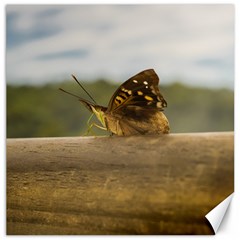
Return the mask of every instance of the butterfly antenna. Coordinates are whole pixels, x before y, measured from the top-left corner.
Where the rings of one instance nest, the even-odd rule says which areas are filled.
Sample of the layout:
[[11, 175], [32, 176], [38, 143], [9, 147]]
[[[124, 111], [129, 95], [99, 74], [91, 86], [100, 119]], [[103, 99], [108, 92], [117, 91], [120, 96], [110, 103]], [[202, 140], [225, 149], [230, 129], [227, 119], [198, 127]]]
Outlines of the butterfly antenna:
[[63, 92], [75, 97], [79, 99], [82, 99], [80, 97], [65, 90], [61, 88], [58, 89], [61, 90]]
[[97, 104], [95, 100], [93, 98], [88, 92], [77, 79], [73, 74], [71, 75], [73, 78], [78, 84], [85, 92], [91, 99], [95, 104]]

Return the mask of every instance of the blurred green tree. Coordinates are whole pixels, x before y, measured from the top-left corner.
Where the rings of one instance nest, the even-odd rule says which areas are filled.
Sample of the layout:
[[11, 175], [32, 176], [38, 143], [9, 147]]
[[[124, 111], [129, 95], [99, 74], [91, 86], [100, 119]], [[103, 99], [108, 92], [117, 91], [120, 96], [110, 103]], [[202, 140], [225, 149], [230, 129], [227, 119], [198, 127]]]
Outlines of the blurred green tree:
[[[87, 121], [91, 114], [76, 99], [66, 95], [57, 89], [60, 87], [87, 99], [89, 98], [75, 83], [66, 81], [60, 84], [49, 84], [42, 87], [24, 86], [7, 86], [7, 137], [12, 138], [27, 137], [76, 136], [83, 135], [87, 129]], [[210, 89], [189, 87], [176, 83], [168, 86], [161, 86], [161, 92], [168, 103], [168, 107], [165, 111], [170, 123], [171, 132], [197, 132], [220, 131], [233, 131], [234, 125], [234, 96], [233, 91], [226, 89], [222, 89], [214, 90]], [[99, 105], [107, 106], [112, 95], [118, 86], [111, 84], [102, 78], [94, 82], [83, 83], [86, 88], [92, 95]], [[95, 135], [108, 135], [109, 133], [98, 129], [94, 129]], [[92, 121], [98, 121], [93, 118]]]

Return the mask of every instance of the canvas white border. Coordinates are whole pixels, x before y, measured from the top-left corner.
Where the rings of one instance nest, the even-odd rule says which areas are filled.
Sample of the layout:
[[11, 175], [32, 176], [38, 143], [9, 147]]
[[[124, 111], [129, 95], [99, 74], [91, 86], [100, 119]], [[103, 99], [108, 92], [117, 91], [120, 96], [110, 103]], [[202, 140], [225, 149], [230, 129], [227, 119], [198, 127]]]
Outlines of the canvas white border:
[[[240, 81], [240, 71], [238, 66], [240, 66], [240, 46], [239, 48], [240, 40], [239, 34], [240, 26], [240, 4], [239, 0], [219, 1], [195, 1], [191, 0], [181, 1], [171, 1], [173, 0], [165, 1], [156, 0], [146, 1], [103, 1], [81, 1], [77, 0], [63, 1], [52, 1], [54, 0], [46, 1], [47, 0], [37, 1], [30, 0], [24, 1], [3, 0], [0, 2], [1, 6], [0, 14], [1, 24], [0, 30], [1, 32], [0, 43], [1, 53], [0, 64], [1, 81], [0, 82], [1, 86], [0, 103], [0, 122], [1, 126], [0, 131], [0, 144], [2, 148], [0, 152], [1, 155], [0, 178], [1, 185], [0, 190], [1, 201], [0, 208], [0, 239], [27, 239], [26, 236], [6, 236], [6, 186], [6, 175], [5, 171], [6, 167], [5, 161], [6, 157], [5, 145], [6, 147], [5, 132], [6, 107], [5, 92], [6, 81], [5, 78], [5, 5], [8, 4], [74, 4], [89, 3], [94, 4], [107, 3], [146, 4], [156, 3], [165, 4], [221, 4], [235, 4], [235, 30], [236, 34], [235, 43], [235, 114], [235, 169], [240, 169], [239, 163], [240, 155], [240, 148], [236, 146], [239, 145], [239, 125]], [[220, 227], [218, 232], [214, 237], [214, 239], [237, 239], [240, 235], [240, 229], [238, 225], [240, 214], [239, 202], [240, 198], [240, 177], [239, 172], [235, 171], [235, 191], [233, 200], [230, 206], [224, 220]], [[33, 237], [39, 239], [57, 239], [62, 238], [66, 239], [79, 238], [80, 236], [35, 236]], [[196, 236], [161, 236], [161, 239], [172, 239], [183, 238], [194, 239]], [[197, 236], [197, 239], [205, 239], [207, 236]], [[96, 238], [93, 236], [81, 236], [82, 238]], [[160, 236], [144, 236], [146, 238], [155, 238]], [[106, 238], [106, 236], [101, 236], [97, 238]], [[125, 236], [126, 238], [134, 238], [131, 236]], [[107, 238], [115, 238], [114, 236], [110, 236]], [[33, 236], [29, 236], [28, 238], [32, 238]], [[137, 236], [133, 237], [137, 239]], [[142, 238], [142, 236], [138, 236]]]

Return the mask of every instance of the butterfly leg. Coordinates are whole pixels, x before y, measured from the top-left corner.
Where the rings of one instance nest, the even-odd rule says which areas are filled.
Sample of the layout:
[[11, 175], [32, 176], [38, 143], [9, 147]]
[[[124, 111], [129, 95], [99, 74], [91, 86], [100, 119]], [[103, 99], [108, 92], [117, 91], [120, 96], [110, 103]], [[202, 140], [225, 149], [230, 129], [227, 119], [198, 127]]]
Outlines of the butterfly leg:
[[85, 134], [84, 133], [85, 137], [87, 134], [88, 136], [91, 131], [94, 133], [92, 130], [93, 125], [94, 126], [98, 128], [103, 130], [107, 130], [108, 129], [102, 126], [100, 126], [95, 123], [90, 123], [91, 120], [94, 114], [92, 114], [88, 120], [87, 122], [88, 128]]
[[88, 126], [87, 130], [84, 134], [84, 136], [85, 136], [89, 135], [89, 131], [90, 132], [92, 128], [92, 124], [90, 122], [94, 114], [95, 113], [92, 113], [87, 122], [87, 126]]
[[89, 135], [90, 131], [91, 131], [93, 126], [90, 122], [94, 114], [95, 113], [92, 113], [87, 122], [87, 125], [88, 127], [85, 133], [84, 132], [84, 136], [85, 136]]
[[84, 133], [85, 137], [87, 134], [88, 136], [91, 131], [94, 133], [92, 130], [93, 127], [96, 127], [103, 130], [107, 130], [107, 128], [100, 126], [95, 123], [93, 123], [89, 125], [87, 130], [85, 134]]

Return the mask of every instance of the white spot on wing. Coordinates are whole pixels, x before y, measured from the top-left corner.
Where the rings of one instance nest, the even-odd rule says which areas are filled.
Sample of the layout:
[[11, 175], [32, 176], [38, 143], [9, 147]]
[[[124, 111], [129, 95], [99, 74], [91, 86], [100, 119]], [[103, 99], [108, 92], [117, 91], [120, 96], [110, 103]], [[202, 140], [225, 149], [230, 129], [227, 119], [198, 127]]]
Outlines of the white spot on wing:
[[138, 81], [134, 79], [133, 81], [134, 83], [138, 83]]
[[126, 88], [122, 88], [120, 89], [124, 92], [128, 92], [130, 90], [124, 89]]
[[[153, 88], [152, 93], [156, 95], [156, 92]], [[158, 100], [160, 100], [159, 98]]]
[[162, 103], [161, 102], [157, 102], [156, 106], [159, 108], [162, 108]]
[[148, 82], [146, 81], [142, 82], [146, 85], [148, 85]]

